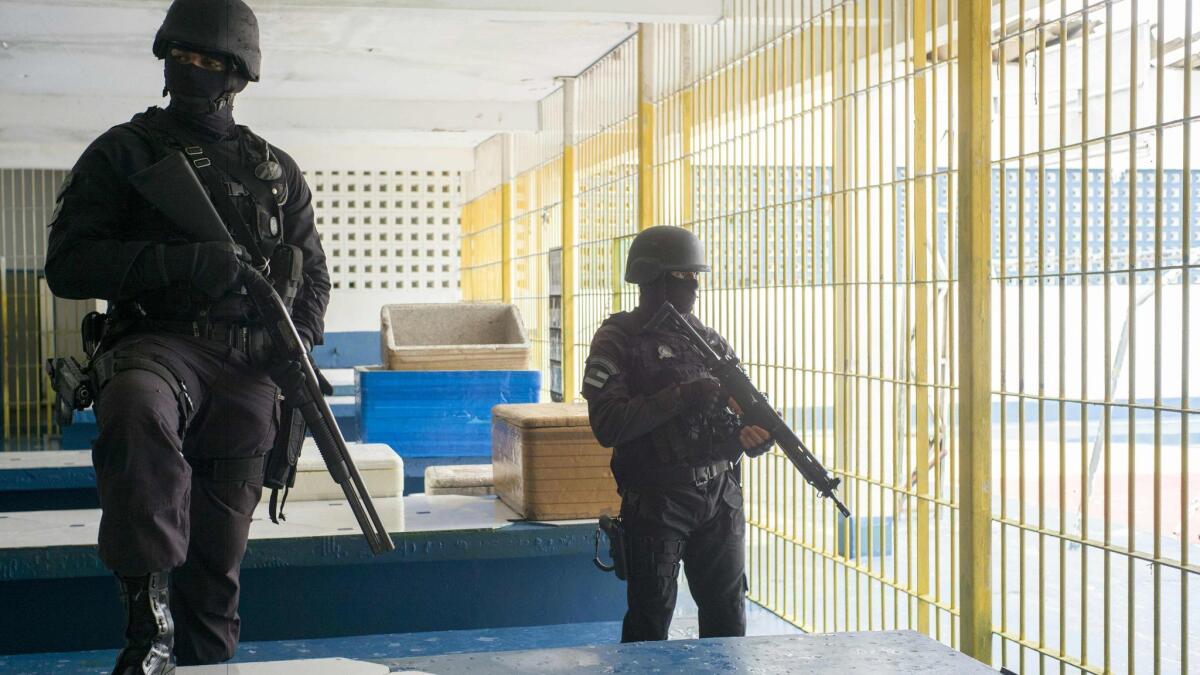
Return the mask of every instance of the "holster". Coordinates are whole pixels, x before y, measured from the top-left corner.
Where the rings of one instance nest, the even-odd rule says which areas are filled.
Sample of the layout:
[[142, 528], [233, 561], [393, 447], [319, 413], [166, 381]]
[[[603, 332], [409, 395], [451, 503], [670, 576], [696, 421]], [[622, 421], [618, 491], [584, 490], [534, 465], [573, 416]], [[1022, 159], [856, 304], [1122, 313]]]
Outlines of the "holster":
[[[278, 523], [280, 519], [286, 519], [282, 513], [289, 489], [294, 486], [297, 464], [305, 437], [306, 425], [300, 410], [281, 403], [281, 409], [277, 435], [267, 457], [263, 481], [263, 487], [272, 490], [269, 505], [269, 515], [273, 523]], [[279, 491], [283, 489], [283, 497], [279, 499]]]
[[[620, 517], [613, 518], [603, 514], [599, 520], [597, 529], [594, 537], [595, 553], [593, 561], [597, 568], [605, 572], [613, 571], [619, 580], [626, 580], [629, 562], [627, 534]], [[606, 535], [609, 541], [609, 553], [612, 563], [606, 564], [600, 558], [600, 536], [602, 532]]]

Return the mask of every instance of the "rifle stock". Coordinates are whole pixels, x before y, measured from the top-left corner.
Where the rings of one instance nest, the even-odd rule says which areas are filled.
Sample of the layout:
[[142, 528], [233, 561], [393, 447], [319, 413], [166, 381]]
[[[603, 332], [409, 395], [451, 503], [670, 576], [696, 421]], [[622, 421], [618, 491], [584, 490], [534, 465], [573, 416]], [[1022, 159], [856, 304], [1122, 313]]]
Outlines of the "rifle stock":
[[843, 516], [850, 517], [850, 511], [836, 496], [835, 491], [840, 484], [840, 479], [831, 475], [808, 449], [803, 442], [791, 429], [739, 366], [735, 356], [721, 357], [683, 317], [670, 302], [665, 302], [646, 326], [653, 329], [663, 327], [682, 334], [701, 355], [706, 367], [741, 408], [743, 421], [747, 424], [761, 427], [768, 432], [787, 458], [799, 471], [806, 481], [822, 496], [831, 499]]
[[[381, 520], [365, 487], [334, 416], [320, 389], [319, 379], [293, 323], [286, 306], [270, 282], [252, 267], [244, 266], [242, 281], [265, 326], [278, 354], [285, 360], [285, 366], [272, 372], [272, 376], [291, 406], [300, 410], [311, 432], [331, 476], [340, 486], [373, 553], [378, 554], [396, 548]], [[234, 241], [182, 152], [175, 152], [151, 166], [131, 176], [128, 180], [137, 191], [194, 242]]]

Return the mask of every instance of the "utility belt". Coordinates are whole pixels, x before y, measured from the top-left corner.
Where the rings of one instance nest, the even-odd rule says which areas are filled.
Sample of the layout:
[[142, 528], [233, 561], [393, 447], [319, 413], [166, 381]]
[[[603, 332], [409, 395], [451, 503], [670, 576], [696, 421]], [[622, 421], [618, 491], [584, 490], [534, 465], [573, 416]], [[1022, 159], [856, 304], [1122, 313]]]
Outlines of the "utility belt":
[[689, 467], [671, 466], [638, 470], [633, 480], [624, 482], [621, 489], [648, 487], [668, 487], [689, 485], [695, 487], [702, 487], [725, 472], [733, 468], [733, 464], [726, 459], [706, 465]]
[[219, 321], [205, 318], [191, 321], [156, 319], [146, 317], [137, 320], [133, 329], [140, 332], [162, 332], [192, 336], [218, 342], [248, 354], [250, 350], [251, 331], [248, 323]]

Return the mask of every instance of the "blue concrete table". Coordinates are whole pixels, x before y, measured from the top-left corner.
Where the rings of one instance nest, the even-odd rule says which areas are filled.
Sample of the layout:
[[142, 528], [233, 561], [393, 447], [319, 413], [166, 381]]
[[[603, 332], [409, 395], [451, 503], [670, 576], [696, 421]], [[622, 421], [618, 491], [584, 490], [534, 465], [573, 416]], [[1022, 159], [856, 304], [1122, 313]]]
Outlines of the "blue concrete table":
[[[241, 611], [244, 641], [275, 640], [617, 620], [624, 612], [624, 586], [611, 575], [601, 574], [591, 565], [593, 524], [554, 526], [509, 522], [518, 516], [493, 497], [421, 496], [375, 500], [398, 550], [379, 556], [371, 555], [346, 505], [340, 502], [301, 502], [287, 505], [288, 520], [277, 527], [259, 515], [251, 527], [251, 542], [243, 565]], [[0, 654], [111, 648], [120, 644], [122, 621], [114, 580], [96, 555], [97, 509], [0, 514], [0, 648]]]
[[570, 648], [449, 655], [369, 661], [386, 664], [392, 672], [422, 671], [439, 675], [524, 675], [528, 673], [574, 675], [624, 673], [848, 673], [916, 673], [955, 675], [995, 675], [991, 668], [937, 641], [912, 631], [890, 631], [690, 640]]

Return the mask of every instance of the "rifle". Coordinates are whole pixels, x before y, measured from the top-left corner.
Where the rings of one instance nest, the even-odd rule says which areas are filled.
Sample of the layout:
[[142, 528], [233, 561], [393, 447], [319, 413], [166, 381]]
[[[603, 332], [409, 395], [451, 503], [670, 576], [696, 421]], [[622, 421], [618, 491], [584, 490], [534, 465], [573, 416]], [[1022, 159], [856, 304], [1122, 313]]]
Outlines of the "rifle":
[[[330, 474], [342, 489], [373, 554], [394, 550], [394, 545], [373, 504], [354, 463], [332, 412], [320, 389], [320, 379], [304, 347], [286, 306], [272, 285], [258, 270], [246, 265], [243, 269], [241, 280], [264, 325], [277, 353], [283, 357], [281, 367], [271, 369], [271, 376], [282, 392], [289, 407], [299, 410], [308, 426]], [[129, 181], [137, 191], [195, 242], [219, 241], [232, 242], [232, 237], [183, 154], [175, 152], [153, 165], [131, 176]]]
[[734, 355], [721, 357], [668, 301], [656, 313], [646, 325], [652, 330], [665, 329], [679, 333], [700, 353], [706, 368], [721, 384], [723, 389], [735, 400], [742, 410], [741, 416], [745, 424], [758, 426], [769, 432], [787, 458], [800, 472], [804, 479], [824, 497], [831, 499], [843, 516], [850, 517], [850, 511], [838, 499], [834, 493], [842, 479], [831, 476], [750, 380], [744, 371], [738, 367], [739, 361]]

